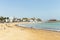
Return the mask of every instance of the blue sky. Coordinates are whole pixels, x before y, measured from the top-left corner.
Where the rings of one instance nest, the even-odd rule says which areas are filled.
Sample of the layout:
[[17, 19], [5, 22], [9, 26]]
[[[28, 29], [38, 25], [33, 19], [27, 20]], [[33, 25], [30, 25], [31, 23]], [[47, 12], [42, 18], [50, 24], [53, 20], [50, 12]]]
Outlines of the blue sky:
[[20, 17], [36, 17], [47, 20], [48, 19], [52, 19], [52, 18], [56, 19], [60, 19], [60, 0], [0, 0], [0, 16], [6, 16], [15, 17], [13, 16]]

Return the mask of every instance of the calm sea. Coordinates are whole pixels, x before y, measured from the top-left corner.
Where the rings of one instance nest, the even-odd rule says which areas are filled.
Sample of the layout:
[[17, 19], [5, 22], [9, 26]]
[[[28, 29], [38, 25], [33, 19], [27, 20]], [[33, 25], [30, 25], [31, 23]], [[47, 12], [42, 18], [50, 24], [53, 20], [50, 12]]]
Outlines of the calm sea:
[[52, 22], [48, 23], [37, 23], [27, 24], [23, 24], [25, 28], [26, 27], [30, 27], [38, 29], [50, 30], [56, 31], [60, 31], [60, 22]]

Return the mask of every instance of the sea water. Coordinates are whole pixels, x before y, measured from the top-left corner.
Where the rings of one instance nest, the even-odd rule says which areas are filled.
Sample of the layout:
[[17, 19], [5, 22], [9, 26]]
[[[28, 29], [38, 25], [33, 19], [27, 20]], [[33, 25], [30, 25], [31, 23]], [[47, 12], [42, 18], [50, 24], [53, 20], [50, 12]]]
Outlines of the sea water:
[[28, 24], [24, 24], [23, 23], [24, 27], [28, 27], [38, 29], [50, 30], [55, 31], [60, 31], [60, 22], [52, 22], [48, 23], [34, 23]]

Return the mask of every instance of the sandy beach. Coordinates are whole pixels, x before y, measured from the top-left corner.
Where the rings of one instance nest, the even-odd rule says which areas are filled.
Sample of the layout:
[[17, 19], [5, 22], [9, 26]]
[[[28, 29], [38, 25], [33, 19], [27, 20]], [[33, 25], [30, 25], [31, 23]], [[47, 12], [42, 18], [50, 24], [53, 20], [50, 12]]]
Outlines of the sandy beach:
[[19, 23], [0, 23], [0, 40], [60, 40], [60, 32], [56, 32], [44, 30], [40, 30], [31, 28], [27, 28], [16, 26], [16, 24], [24, 24], [29, 22], [21, 22]]

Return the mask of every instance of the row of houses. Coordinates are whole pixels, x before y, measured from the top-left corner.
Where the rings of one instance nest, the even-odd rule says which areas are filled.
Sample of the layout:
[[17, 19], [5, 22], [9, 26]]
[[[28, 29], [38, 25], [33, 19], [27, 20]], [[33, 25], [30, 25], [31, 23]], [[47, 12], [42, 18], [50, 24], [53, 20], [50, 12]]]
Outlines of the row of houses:
[[13, 17], [12, 22], [41, 22], [42, 20], [38, 18], [14, 18]]
[[14, 18], [4, 17], [0, 17], [0, 23], [2, 23], [7, 22], [5, 23], [14, 22], [39, 22], [43, 21], [39, 18]]

